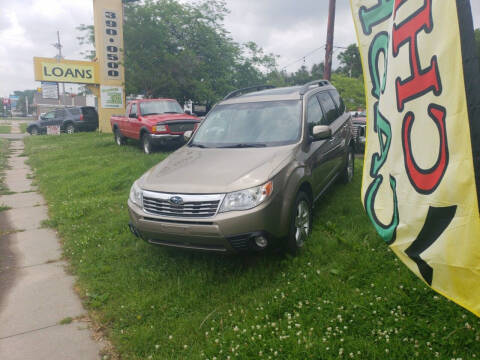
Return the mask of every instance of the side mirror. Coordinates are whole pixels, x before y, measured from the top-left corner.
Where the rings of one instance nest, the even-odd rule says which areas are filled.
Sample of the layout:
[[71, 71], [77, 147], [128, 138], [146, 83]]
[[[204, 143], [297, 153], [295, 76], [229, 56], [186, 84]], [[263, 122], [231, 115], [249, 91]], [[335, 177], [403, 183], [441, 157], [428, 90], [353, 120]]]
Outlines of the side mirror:
[[185, 141], [191, 140], [190, 139], [192, 136], [193, 132], [191, 131], [187, 131], [184, 133], [184, 137]]
[[315, 125], [312, 130], [312, 134], [311, 134], [314, 141], [318, 140], [322, 140], [326, 139], [331, 138], [332, 134], [332, 131], [330, 127], [326, 125]]
[[189, 110], [185, 110], [185, 114], [190, 115], [192, 115], [192, 112]]
[[40, 116], [40, 120], [43, 121], [47, 120], [46, 119], [44, 116]]
[[137, 115], [135, 114], [129, 114], [129, 118], [131, 118], [136, 119], [137, 117]]

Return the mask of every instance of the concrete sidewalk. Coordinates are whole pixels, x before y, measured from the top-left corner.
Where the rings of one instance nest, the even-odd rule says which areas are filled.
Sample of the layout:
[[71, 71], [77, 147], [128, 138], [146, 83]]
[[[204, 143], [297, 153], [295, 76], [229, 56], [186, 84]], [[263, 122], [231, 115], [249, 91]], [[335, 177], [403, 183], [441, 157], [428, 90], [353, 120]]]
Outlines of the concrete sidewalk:
[[[84, 319], [86, 314], [78, 297], [73, 290], [74, 278], [65, 272], [66, 263], [61, 260], [61, 250], [55, 230], [41, 228], [42, 221], [48, 219], [48, 210], [44, 200], [26, 176], [32, 171], [25, 163], [26, 158], [20, 156], [23, 152], [23, 141], [12, 141], [10, 145], [11, 155], [9, 159], [10, 169], [6, 171], [5, 184], [15, 194], [0, 196], [0, 205], [10, 206], [11, 209], [0, 213], [0, 360], [26, 360], [43, 359], [54, 360], [79, 359], [86, 360], [99, 358], [103, 344], [94, 341], [87, 321], [77, 320], [65, 325], [59, 324], [65, 318]], [[18, 126], [12, 125], [12, 133], [19, 132]]]

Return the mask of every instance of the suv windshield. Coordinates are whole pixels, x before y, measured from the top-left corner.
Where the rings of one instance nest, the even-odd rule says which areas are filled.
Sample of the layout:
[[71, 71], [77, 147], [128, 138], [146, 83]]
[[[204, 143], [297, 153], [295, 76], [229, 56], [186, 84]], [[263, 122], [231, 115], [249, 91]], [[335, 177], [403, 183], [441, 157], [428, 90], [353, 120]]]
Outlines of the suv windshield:
[[261, 102], [220, 105], [213, 109], [196, 133], [190, 146], [207, 147], [256, 147], [285, 145], [295, 143], [299, 139], [301, 131], [301, 104], [299, 100], [291, 100], [287, 101]]
[[175, 101], [166, 100], [164, 101], [154, 101], [140, 102], [140, 106], [141, 114], [144, 116], [159, 114], [172, 113], [183, 113], [181, 106]]

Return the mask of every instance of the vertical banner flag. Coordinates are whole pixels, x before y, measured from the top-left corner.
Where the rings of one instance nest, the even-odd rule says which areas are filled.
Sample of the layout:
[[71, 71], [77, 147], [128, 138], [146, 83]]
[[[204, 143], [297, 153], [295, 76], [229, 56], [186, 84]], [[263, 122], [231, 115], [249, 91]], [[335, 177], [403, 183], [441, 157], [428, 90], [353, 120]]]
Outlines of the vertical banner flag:
[[[123, 95], [124, 78], [123, 55], [123, 7], [122, 0], [93, 0], [96, 53], [97, 60], [99, 64], [99, 81], [102, 86], [113, 86], [119, 88]], [[101, 131], [111, 131], [110, 122], [110, 116], [118, 113], [124, 111], [124, 102], [122, 98], [121, 106], [114, 109], [110, 108], [105, 108], [102, 106], [105, 102], [102, 98], [102, 94], [99, 90], [96, 95], [100, 96], [99, 103], [99, 127]]]
[[367, 140], [363, 173], [362, 200], [367, 214], [379, 234], [401, 260], [421, 279], [439, 293], [480, 316], [480, 225], [478, 193], [480, 166], [480, 88], [479, 67], [475, 52], [473, 25], [470, 3], [466, 0], [350, 0], [363, 64], [367, 101]]

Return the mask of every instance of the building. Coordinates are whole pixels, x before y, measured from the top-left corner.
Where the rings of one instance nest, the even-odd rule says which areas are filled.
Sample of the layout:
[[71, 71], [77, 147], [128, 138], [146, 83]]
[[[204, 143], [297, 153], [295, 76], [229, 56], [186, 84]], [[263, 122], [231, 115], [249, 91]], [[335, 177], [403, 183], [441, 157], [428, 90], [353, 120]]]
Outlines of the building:
[[34, 105], [37, 117], [42, 113], [44, 113], [53, 110], [53, 109], [68, 106], [90, 106], [97, 107], [97, 101], [95, 96], [91, 95], [79, 95], [66, 93], [65, 96], [60, 95], [58, 99], [43, 98], [41, 93], [37, 92], [34, 95]]

